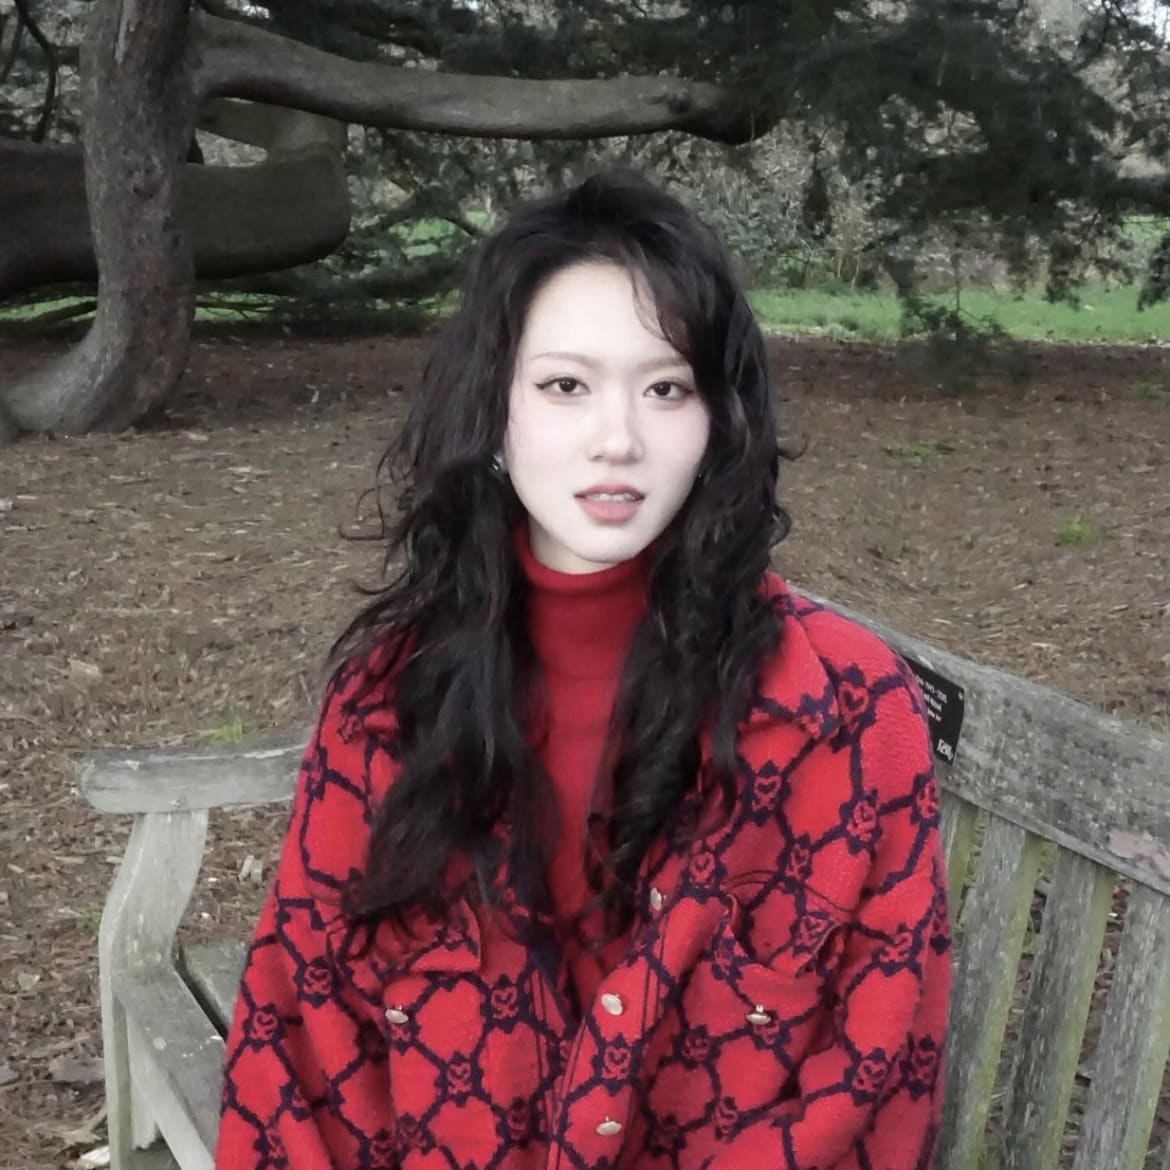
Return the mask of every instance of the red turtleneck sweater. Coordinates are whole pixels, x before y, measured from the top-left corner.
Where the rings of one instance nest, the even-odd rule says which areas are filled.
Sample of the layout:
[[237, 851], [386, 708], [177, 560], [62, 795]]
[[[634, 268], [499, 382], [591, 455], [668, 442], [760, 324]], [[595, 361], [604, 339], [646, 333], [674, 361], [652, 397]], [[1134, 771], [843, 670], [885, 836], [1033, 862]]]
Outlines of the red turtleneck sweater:
[[[590, 896], [585, 869], [586, 827], [594, 796], [595, 779], [628, 644], [645, 610], [647, 559], [645, 555], [602, 571], [569, 575], [540, 564], [532, 553], [526, 524], [519, 526], [515, 542], [516, 555], [529, 585], [529, 616], [532, 641], [545, 676], [547, 688], [547, 733], [537, 753], [552, 782], [560, 832], [548, 874], [549, 889], [580, 1004], [588, 1005], [601, 979], [627, 948], [627, 939], [616, 939], [596, 955], [577, 943], [566, 927]], [[600, 928], [599, 920], [587, 923], [591, 935]], [[602, 790], [596, 799], [604, 802], [608, 795]]]

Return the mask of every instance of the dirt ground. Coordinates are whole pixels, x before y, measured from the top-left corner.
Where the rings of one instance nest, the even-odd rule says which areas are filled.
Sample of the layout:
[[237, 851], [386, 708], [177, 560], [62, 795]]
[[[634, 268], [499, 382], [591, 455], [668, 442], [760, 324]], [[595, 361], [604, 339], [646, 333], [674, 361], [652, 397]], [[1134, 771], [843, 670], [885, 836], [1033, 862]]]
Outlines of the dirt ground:
[[[426, 343], [367, 337], [328, 341], [220, 334], [199, 339], [183, 390], [158, 425], [123, 437], [27, 441], [0, 454], [0, 1168], [60, 1168], [104, 1140], [95, 937], [102, 903], [130, 827], [125, 819], [93, 815], [78, 796], [73, 774], [80, 757], [97, 746], [190, 744], [306, 725], [314, 712], [323, 654], [356, 600], [351, 583], [377, 579], [378, 548], [341, 539], [416, 383]], [[782, 495], [796, 522], [775, 563], [791, 580], [949, 649], [1054, 686], [1104, 710], [1170, 731], [1170, 348], [1031, 350], [1032, 379], [1021, 385], [985, 378], [980, 392], [958, 400], [941, 394], [918, 359], [891, 349], [776, 340], [773, 355], [787, 434], [808, 444], [803, 458], [785, 468]], [[190, 915], [195, 934], [246, 930], [264, 882], [238, 876], [250, 856], [270, 872], [284, 813], [223, 815], [215, 824], [202, 887]], [[0, 338], [0, 365], [12, 372], [51, 353], [51, 344]]]

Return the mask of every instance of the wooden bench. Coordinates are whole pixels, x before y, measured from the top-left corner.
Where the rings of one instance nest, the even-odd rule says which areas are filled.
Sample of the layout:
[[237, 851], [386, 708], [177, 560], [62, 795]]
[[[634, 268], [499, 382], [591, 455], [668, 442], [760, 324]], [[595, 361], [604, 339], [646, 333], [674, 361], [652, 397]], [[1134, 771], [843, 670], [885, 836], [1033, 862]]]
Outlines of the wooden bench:
[[[1150, 1139], [1170, 1044], [1170, 742], [1141, 726], [1125, 724], [1049, 690], [967, 661], [867, 621], [909, 659], [962, 687], [966, 711], [954, 764], [939, 761], [943, 829], [956, 931], [954, 998], [948, 1044], [949, 1077], [936, 1170], [1042, 1170], [1070, 1163], [1074, 1170], [1139, 1170], [1149, 1157], [1158, 1170], [1170, 1170], [1170, 1136]], [[173, 1165], [189, 1170], [209, 1167], [218, 1120], [218, 1088], [225, 1030], [244, 957], [243, 941], [176, 951], [176, 932], [197, 879], [211, 808], [289, 800], [305, 736], [265, 750], [213, 749], [98, 753], [81, 765], [80, 787], [91, 804], [102, 812], [135, 814], [132, 834], [102, 915], [99, 958], [109, 1135], [113, 1170]], [[1110, 984], [1093, 1020], [1100, 1038], [1087, 1066], [1080, 1052], [1096, 983]], [[1065, 1136], [1073, 1084], [1082, 1098], [1075, 1133]], [[1128, 892], [1122, 930], [1114, 909], [1119, 885]]]

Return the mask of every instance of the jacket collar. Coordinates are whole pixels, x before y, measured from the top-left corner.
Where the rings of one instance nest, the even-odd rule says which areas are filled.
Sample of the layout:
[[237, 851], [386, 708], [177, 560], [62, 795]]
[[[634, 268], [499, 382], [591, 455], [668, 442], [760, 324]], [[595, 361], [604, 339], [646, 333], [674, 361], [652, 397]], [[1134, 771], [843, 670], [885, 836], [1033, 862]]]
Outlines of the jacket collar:
[[750, 729], [780, 724], [792, 724], [805, 736], [814, 741], [831, 737], [841, 725], [835, 687], [810, 640], [805, 624], [807, 617], [820, 611], [821, 607], [791, 591], [778, 575], [768, 572], [762, 589], [782, 621], [777, 651], [769, 657], [762, 671], [744, 722]]

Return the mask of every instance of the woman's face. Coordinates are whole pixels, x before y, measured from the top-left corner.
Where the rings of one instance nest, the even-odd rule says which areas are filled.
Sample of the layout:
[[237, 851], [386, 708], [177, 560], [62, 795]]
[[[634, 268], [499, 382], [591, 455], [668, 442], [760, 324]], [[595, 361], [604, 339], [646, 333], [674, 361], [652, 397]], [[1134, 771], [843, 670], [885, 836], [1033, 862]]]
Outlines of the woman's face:
[[595, 572], [637, 556], [665, 530], [680, 509], [694, 482], [709, 436], [709, 418], [688, 363], [657, 331], [655, 305], [624, 268], [607, 262], [591, 262], [562, 269], [540, 287], [530, 306], [518, 351], [510, 396], [504, 452], [511, 481], [529, 516], [531, 546], [536, 559], [552, 569], [570, 573]]

